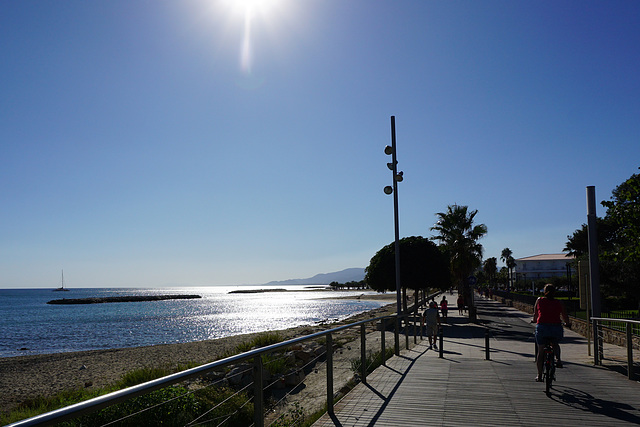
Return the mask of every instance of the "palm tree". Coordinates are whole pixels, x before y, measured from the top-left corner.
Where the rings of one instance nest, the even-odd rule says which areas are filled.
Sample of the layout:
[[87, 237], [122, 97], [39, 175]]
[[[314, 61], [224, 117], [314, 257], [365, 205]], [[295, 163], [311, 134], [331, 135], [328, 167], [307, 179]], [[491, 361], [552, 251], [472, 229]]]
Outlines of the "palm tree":
[[470, 303], [470, 317], [475, 316], [475, 311], [473, 306], [469, 288], [465, 280], [481, 265], [483, 246], [477, 241], [487, 233], [487, 227], [483, 224], [474, 225], [474, 219], [478, 210], [469, 211], [468, 206], [460, 206], [455, 204], [448, 206], [446, 213], [437, 213], [438, 220], [431, 230], [438, 233], [431, 239], [438, 240], [450, 256], [452, 277], [459, 290], [464, 292], [465, 298]]
[[507, 247], [502, 250], [500, 259], [505, 263], [508, 258], [512, 257], [513, 252]]
[[515, 269], [516, 264], [515, 260], [512, 255], [514, 253], [508, 248], [503, 248], [500, 259], [503, 261], [508, 269], [508, 286], [510, 290], [512, 283], [512, 278], [513, 274], [512, 273], [514, 267]]

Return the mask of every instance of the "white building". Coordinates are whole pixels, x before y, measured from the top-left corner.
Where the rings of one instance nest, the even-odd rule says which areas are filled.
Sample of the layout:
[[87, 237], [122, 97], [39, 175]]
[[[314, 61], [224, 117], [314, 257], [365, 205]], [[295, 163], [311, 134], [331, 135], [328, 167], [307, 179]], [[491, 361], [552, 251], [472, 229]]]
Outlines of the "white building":
[[516, 265], [515, 270], [516, 280], [533, 280], [561, 276], [567, 276], [568, 268], [571, 269], [570, 275], [576, 274], [571, 266], [574, 256], [562, 253], [560, 254], [542, 254], [523, 258], [515, 259]]

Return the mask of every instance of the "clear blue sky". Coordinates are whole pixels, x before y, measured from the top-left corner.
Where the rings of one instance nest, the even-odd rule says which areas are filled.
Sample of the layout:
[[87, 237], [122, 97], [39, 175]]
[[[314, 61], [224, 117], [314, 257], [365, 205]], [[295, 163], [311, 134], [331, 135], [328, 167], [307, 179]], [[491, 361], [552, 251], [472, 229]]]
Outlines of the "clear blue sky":
[[68, 287], [89, 287], [245, 284], [306, 277], [351, 267], [365, 267], [378, 249], [393, 241], [393, 200], [381, 190], [392, 181], [383, 147], [390, 143], [390, 116], [396, 115], [398, 160], [406, 178], [399, 188], [400, 236], [429, 235], [437, 213], [456, 203], [478, 210], [477, 221], [486, 224], [485, 257], [499, 257], [502, 249], [509, 246], [516, 257], [562, 252], [567, 236], [586, 222], [586, 186], [595, 185], [598, 202], [610, 197], [612, 189], [637, 171], [640, 159], [640, 1], [466, 1], [284, 0], [256, 3], [248, 16], [238, 0], [144, 1], [24, 1], [0, 1], [0, 288], [55, 287], [63, 268]]

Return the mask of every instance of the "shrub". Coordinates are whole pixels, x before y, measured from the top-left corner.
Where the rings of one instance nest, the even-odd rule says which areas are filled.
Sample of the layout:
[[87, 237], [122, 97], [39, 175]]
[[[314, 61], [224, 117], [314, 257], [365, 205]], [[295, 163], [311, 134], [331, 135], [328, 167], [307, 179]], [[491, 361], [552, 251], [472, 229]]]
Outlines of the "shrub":
[[122, 378], [117, 384], [117, 388], [125, 388], [137, 385], [146, 382], [150, 381], [169, 375], [174, 372], [168, 369], [160, 368], [150, 368], [142, 368], [126, 373]]
[[[221, 406], [211, 411], [205, 418], [229, 418], [224, 426], [243, 426], [251, 424], [253, 417], [253, 405], [245, 393], [237, 393], [230, 389], [215, 387], [206, 387], [191, 393], [185, 386], [171, 386], [136, 397], [93, 413], [57, 425], [64, 426], [86, 426], [103, 425], [116, 420], [123, 419], [118, 426], [129, 426], [184, 425], [228, 398]], [[0, 414], [0, 425], [8, 424], [80, 402], [123, 388], [132, 386], [171, 374], [173, 370], [161, 368], [143, 368], [127, 373], [116, 385], [96, 390], [84, 389], [68, 390], [51, 397], [38, 397], [25, 402], [16, 409], [7, 414]], [[138, 415], [130, 416], [146, 408], [151, 408]]]
[[238, 345], [235, 349], [237, 353], [243, 353], [249, 351], [254, 348], [259, 348], [267, 346], [273, 344], [281, 342], [282, 338], [280, 334], [275, 332], [269, 332], [267, 333], [261, 334], [248, 341], [242, 343]]
[[164, 425], [185, 425], [198, 414], [202, 406], [196, 399], [194, 395], [189, 393], [185, 387], [177, 386], [171, 386], [143, 395], [139, 396], [109, 407], [95, 413], [84, 416], [60, 425], [67, 426], [90, 426], [103, 425], [120, 419], [117, 425], [122, 426], [140, 427]]

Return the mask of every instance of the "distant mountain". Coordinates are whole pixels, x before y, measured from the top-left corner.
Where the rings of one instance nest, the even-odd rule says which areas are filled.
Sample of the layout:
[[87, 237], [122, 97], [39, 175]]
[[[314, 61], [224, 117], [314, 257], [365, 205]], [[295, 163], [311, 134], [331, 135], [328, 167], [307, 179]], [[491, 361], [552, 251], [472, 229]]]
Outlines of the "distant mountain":
[[302, 279], [292, 279], [281, 281], [273, 281], [266, 284], [268, 285], [327, 285], [333, 282], [344, 283], [352, 281], [359, 281], [363, 280], [365, 275], [364, 268], [349, 268], [341, 271], [329, 273], [318, 274], [310, 278]]

